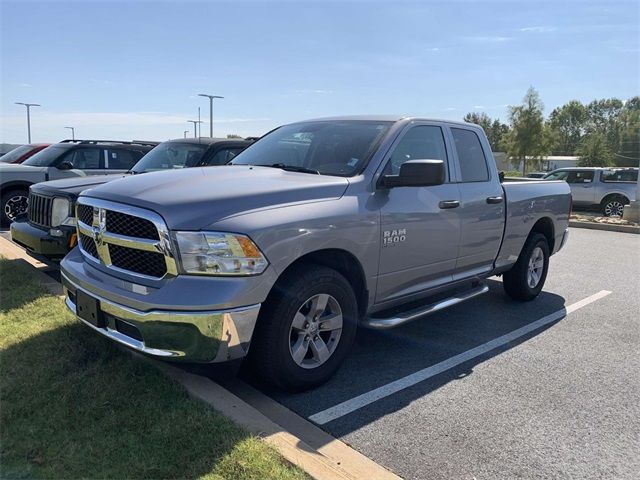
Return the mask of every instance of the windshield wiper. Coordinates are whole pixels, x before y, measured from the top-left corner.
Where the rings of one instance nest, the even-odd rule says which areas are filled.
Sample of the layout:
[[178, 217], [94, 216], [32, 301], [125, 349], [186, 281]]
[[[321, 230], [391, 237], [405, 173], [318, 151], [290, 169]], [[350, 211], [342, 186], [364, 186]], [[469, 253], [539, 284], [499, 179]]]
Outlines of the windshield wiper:
[[286, 171], [290, 171], [320, 175], [320, 172], [316, 170], [303, 167], [299, 166], [289, 165], [282, 163], [276, 163], [272, 164], [258, 164], [254, 166], [261, 166], [274, 168], [278, 168]]

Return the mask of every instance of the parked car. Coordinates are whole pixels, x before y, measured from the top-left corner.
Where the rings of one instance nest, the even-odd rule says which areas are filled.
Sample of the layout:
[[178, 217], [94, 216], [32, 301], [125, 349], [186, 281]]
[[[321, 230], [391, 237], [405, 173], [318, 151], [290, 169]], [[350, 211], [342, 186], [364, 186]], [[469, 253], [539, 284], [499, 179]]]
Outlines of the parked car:
[[39, 143], [37, 144], [32, 144], [22, 145], [15, 148], [0, 157], [0, 162], [4, 163], [13, 164], [20, 164], [32, 156], [50, 145], [51, 144], [45, 143]]
[[66, 303], [81, 321], [106, 337], [141, 352], [166, 360], [212, 363], [238, 360], [247, 355], [261, 379], [288, 390], [311, 388], [329, 379], [351, 349], [358, 326], [381, 329], [394, 327], [487, 292], [486, 277], [502, 274], [506, 294], [517, 300], [531, 300], [541, 293], [550, 259], [567, 241], [571, 196], [565, 182], [530, 181], [501, 184], [489, 144], [481, 128], [471, 124], [396, 117], [343, 117], [294, 123], [274, 130], [241, 153], [228, 166], [136, 175], [87, 190], [80, 195], [77, 205], [79, 245], [60, 262]]
[[525, 177], [528, 178], [543, 178], [546, 174], [546, 172], [528, 172]]
[[218, 139], [203, 138], [171, 140], [162, 143], [149, 152], [126, 173], [122, 174], [71, 178], [40, 183], [30, 186], [28, 215], [20, 217], [11, 223], [11, 239], [33, 253], [42, 255], [51, 259], [61, 258], [76, 245], [77, 240], [75, 224], [75, 200], [82, 191], [126, 176], [161, 170], [220, 165], [227, 163], [253, 142], [240, 139]]
[[570, 185], [574, 205], [584, 207], [598, 207], [605, 216], [622, 216], [625, 205], [636, 199], [638, 168], [614, 168], [592, 167], [573, 167], [554, 170], [543, 177], [546, 180], [564, 180]]
[[6, 226], [19, 215], [27, 211], [29, 186], [40, 182], [62, 178], [126, 172], [146, 153], [159, 143], [157, 142], [133, 142], [90, 140], [66, 140], [60, 143], [52, 145], [37, 153], [19, 165], [7, 164], [0, 164], [0, 223]]

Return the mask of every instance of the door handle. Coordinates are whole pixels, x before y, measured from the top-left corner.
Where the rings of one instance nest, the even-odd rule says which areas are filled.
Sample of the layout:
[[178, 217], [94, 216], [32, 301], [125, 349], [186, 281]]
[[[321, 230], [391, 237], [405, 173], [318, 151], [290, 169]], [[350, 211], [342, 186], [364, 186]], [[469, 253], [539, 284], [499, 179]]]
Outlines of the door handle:
[[503, 202], [503, 197], [501, 196], [491, 196], [486, 198], [486, 202], [489, 204], [498, 204]]
[[459, 207], [460, 203], [459, 201], [455, 200], [448, 200], [446, 201], [440, 201], [439, 204], [439, 208], [442, 209], [448, 209], [455, 208]]

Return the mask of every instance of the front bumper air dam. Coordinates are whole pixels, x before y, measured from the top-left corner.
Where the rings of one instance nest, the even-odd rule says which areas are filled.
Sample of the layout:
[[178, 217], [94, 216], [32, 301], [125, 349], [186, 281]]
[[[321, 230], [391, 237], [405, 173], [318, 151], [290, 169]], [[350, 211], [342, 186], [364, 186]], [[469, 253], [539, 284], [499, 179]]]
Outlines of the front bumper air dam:
[[[146, 354], [168, 360], [201, 363], [217, 363], [240, 359], [246, 356], [261, 304], [218, 311], [182, 311], [160, 310], [141, 311], [120, 305], [85, 291], [76, 286], [63, 273], [62, 278], [66, 305], [77, 318], [94, 330], [116, 342]], [[98, 300], [103, 322], [103, 326], [97, 326], [79, 317], [76, 311], [76, 300], [79, 290]]]

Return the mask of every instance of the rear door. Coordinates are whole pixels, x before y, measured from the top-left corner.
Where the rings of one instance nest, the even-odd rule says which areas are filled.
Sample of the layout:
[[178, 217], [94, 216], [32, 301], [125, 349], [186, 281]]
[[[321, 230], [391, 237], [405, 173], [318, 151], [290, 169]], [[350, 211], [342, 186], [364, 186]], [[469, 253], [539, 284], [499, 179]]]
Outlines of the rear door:
[[573, 199], [573, 203], [576, 205], [590, 205], [596, 203], [595, 194], [596, 185], [594, 181], [594, 170], [570, 170], [566, 180], [570, 187]]
[[445, 208], [460, 201], [459, 193], [450, 168], [450, 146], [443, 127], [437, 124], [423, 123], [409, 126], [392, 147], [384, 169], [383, 174], [398, 174], [401, 165], [408, 160], [427, 159], [443, 159], [447, 168], [445, 184], [425, 187], [403, 187], [377, 191], [381, 204], [381, 242], [379, 272], [376, 301], [381, 302], [402, 297], [450, 282], [457, 258], [460, 222], [458, 208]]
[[459, 187], [461, 203], [458, 213], [460, 217], [460, 243], [458, 257], [454, 274], [454, 280], [485, 273], [492, 270], [502, 241], [505, 219], [505, 204], [503, 190], [494, 168], [490, 168], [489, 163], [492, 158], [491, 151], [486, 139], [475, 130], [457, 126], [450, 128], [460, 177]]

